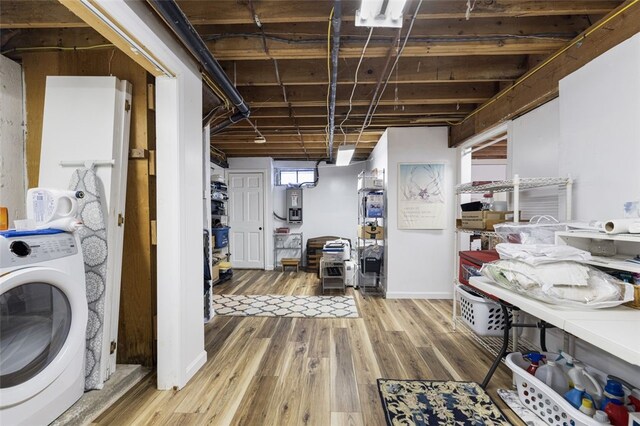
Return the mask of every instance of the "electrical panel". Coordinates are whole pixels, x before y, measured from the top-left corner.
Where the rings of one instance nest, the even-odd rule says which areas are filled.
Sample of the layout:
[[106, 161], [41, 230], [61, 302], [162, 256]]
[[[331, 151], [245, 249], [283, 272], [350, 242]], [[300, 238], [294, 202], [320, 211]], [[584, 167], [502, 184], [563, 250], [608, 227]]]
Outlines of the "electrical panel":
[[302, 188], [286, 188], [286, 202], [287, 222], [291, 223], [302, 224]]

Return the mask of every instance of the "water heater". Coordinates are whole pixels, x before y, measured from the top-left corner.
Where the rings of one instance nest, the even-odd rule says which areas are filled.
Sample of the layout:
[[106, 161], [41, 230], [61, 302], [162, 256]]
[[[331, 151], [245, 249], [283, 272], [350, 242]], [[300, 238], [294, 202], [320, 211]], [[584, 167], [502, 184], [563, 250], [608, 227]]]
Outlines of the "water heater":
[[286, 202], [287, 222], [301, 224], [302, 222], [302, 188], [286, 188]]

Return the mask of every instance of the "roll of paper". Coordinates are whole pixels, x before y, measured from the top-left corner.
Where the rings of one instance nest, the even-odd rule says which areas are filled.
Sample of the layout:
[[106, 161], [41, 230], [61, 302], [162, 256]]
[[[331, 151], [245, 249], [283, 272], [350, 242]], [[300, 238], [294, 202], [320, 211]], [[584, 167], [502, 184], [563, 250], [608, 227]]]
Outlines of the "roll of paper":
[[630, 228], [635, 229], [640, 225], [640, 219], [636, 218], [627, 218], [625, 219], [616, 219], [610, 220], [605, 223], [604, 229], [607, 234], [617, 234], [630, 233]]

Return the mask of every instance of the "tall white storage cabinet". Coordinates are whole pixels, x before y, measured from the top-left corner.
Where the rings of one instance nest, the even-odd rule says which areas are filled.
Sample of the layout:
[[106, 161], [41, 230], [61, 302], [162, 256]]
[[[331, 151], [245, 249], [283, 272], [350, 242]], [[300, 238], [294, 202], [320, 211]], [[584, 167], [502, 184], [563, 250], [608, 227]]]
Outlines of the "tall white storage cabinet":
[[108, 215], [106, 219], [108, 252], [103, 327], [103, 344], [101, 362], [101, 380], [106, 381], [115, 370], [124, 230], [131, 101], [131, 83], [112, 77], [84, 77], [48, 76], [46, 86], [39, 179], [39, 187], [67, 189], [74, 171], [78, 168], [95, 166], [95, 171], [104, 188]]

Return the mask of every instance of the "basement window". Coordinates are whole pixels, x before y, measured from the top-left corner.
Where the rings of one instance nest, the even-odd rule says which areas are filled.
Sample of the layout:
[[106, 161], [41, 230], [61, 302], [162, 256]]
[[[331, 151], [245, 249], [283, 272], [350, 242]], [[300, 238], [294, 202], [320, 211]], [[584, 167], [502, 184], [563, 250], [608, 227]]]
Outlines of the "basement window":
[[276, 186], [298, 185], [304, 183], [311, 183], [315, 181], [315, 170], [307, 168], [302, 169], [284, 168], [280, 168], [275, 170], [275, 182]]

